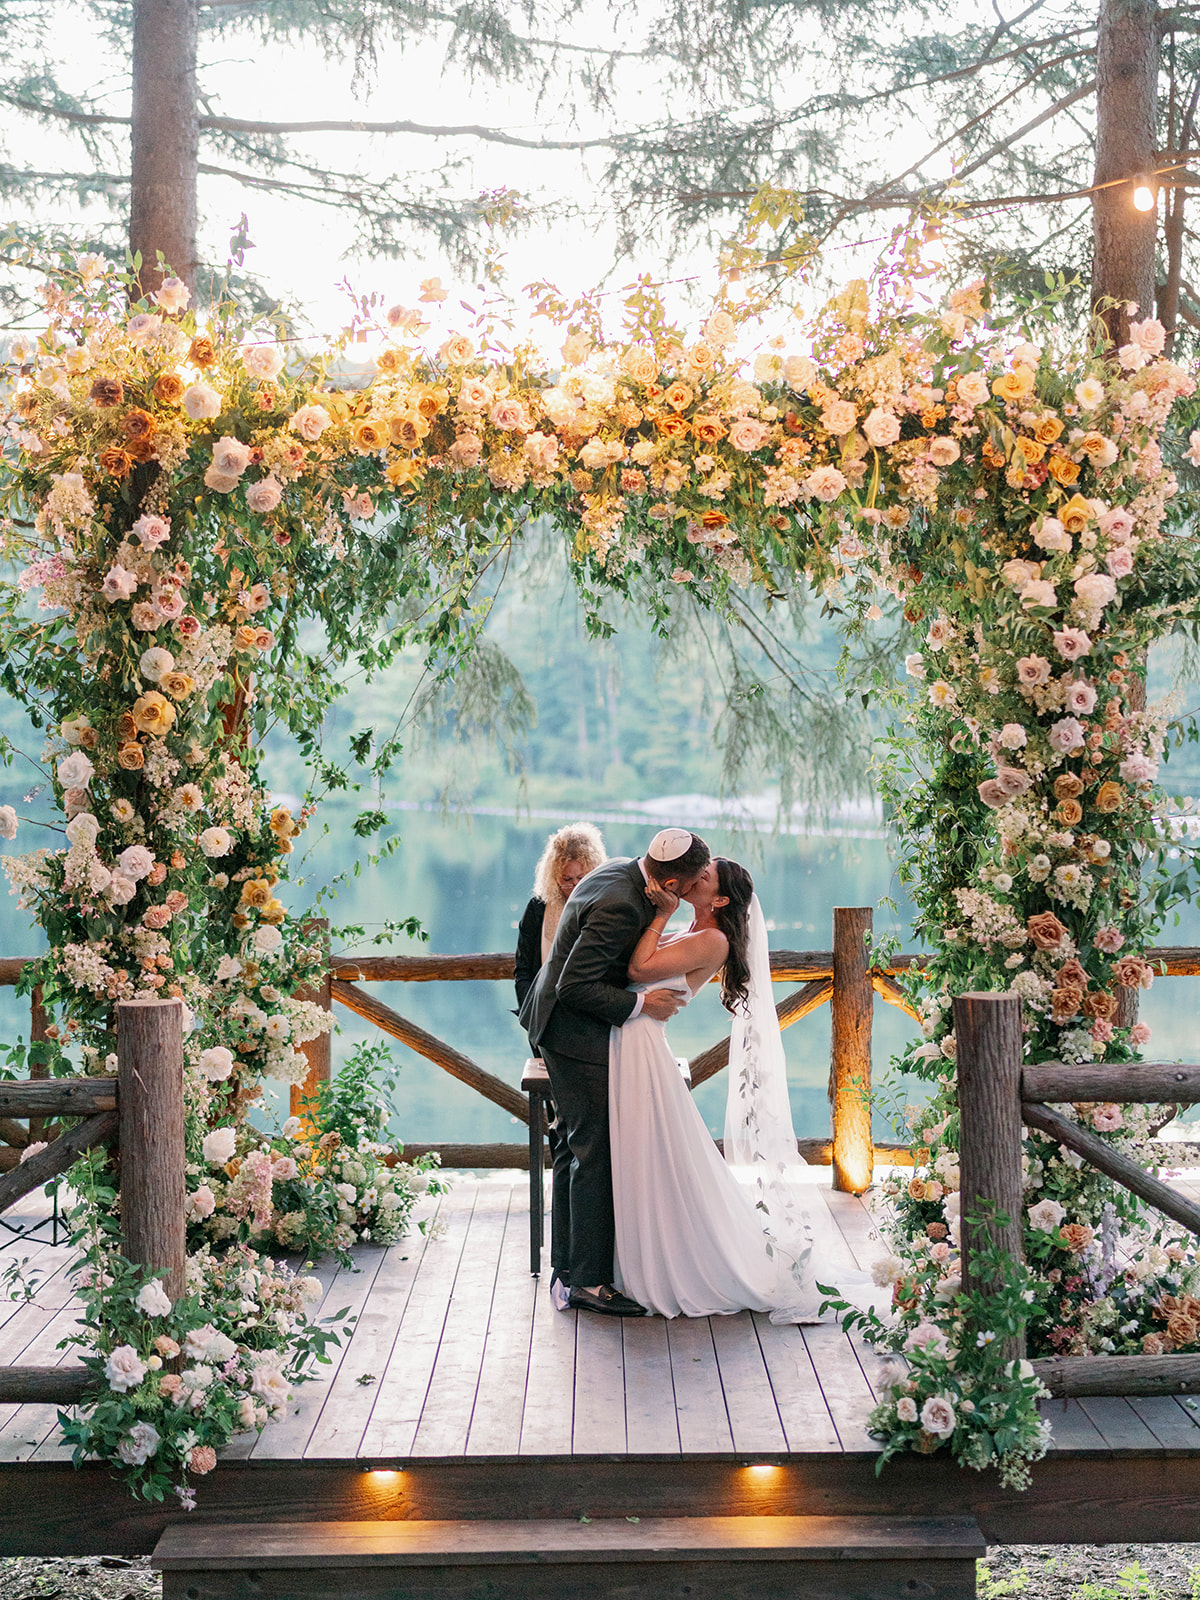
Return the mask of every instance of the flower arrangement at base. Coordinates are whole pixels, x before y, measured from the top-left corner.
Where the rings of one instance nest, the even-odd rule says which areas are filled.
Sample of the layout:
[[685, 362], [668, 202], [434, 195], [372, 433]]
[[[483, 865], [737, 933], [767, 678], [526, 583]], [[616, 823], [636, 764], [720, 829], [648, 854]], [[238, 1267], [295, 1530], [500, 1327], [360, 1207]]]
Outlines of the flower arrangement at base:
[[[395, 1080], [380, 1081], [392, 1054], [386, 1045], [358, 1044], [331, 1082], [318, 1085], [318, 1093], [302, 1102], [304, 1116], [289, 1116], [278, 1135], [267, 1137], [246, 1121], [239, 1130], [219, 1126], [202, 1141], [202, 1162], [190, 1166], [188, 1210], [190, 1236], [197, 1241], [249, 1241], [260, 1249], [319, 1256], [331, 1253], [347, 1264], [351, 1247], [359, 1243], [391, 1244], [403, 1237], [420, 1195], [445, 1192], [446, 1185], [436, 1178], [437, 1158], [429, 1155], [403, 1162], [401, 1149], [379, 1139], [389, 1114], [380, 1096]], [[202, 1179], [192, 1188], [190, 1178]]]
[[309, 1316], [324, 1294], [319, 1280], [298, 1274], [242, 1245], [214, 1256], [207, 1248], [188, 1257], [185, 1293], [172, 1303], [160, 1279], [124, 1259], [116, 1250], [111, 1224], [98, 1227], [90, 1214], [76, 1242], [87, 1246], [73, 1282], [83, 1308], [81, 1330], [70, 1338], [97, 1381], [99, 1396], [58, 1419], [76, 1462], [96, 1458], [118, 1467], [138, 1496], [159, 1502], [172, 1490], [186, 1510], [195, 1508], [194, 1480], [217, 1466], [217, 1453], [236, 1433], [257, 1429], [283, 1413], [310, 1360], [328, 1363], [327, 1346], [338, 1343], [344, 1312], [315, 1323]]

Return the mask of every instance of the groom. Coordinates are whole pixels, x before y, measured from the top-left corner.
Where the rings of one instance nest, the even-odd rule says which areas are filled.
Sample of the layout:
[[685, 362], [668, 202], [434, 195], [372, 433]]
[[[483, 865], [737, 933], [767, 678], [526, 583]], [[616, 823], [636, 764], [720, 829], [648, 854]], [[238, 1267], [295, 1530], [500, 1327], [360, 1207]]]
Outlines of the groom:
[[565, 1305], [609, 1315], [645, 1315], [644, 1308], [613, 1288], [614, 1226], [608, 1115], [609, 1032], [640, 1013], [665, 1022], [682, 1006], [679, 993], [665, 988], [637, 995], [627, 988], [629, 959], [656, 910], [645, 892], [650, 878], [681, 896], [690, 891], [711, 857], [704, 841], [686, 830], [670, 828], [656, 835], [642, 859], [616, 858], [585, 876], [566, 902], [552, 947], [518, 1014], [534, 1051], [544, 1060], [572, 1160], [564, 1176], [569, 1186], [569, 1240], [553, 1238], [551, 1292], [562, 1309], [560, 1285], [568, 1291]]

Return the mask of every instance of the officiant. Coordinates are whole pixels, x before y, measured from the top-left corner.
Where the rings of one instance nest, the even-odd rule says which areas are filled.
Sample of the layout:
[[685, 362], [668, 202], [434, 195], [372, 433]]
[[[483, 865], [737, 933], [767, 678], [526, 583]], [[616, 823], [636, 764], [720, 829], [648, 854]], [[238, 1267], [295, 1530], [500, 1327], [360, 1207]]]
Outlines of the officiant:
[[[566, 901], [583, 877], [608, 860], [602, 836], [592, 824], [575, 822], [550, 834], [535, 870], [533, 893], [519, 922], [514, 972], [518, 1009], [523, 1002], [551, 948]], [[548, 1133], [553, 1165], [551, 1217], [551, 1273], [565, 1273], [568, 1255], [569, 1212], [568, 1175], [571, 1157], [565, 1138], [560, 1137], [556, 1117], [551, 1114]]]

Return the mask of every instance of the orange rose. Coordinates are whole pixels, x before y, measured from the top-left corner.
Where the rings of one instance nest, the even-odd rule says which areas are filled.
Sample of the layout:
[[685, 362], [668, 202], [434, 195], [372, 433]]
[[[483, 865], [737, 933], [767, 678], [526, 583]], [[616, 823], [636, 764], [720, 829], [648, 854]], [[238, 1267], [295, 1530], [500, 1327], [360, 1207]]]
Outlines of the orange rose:
[[184, 392], [185, 386], [181, 378], [173, 372], [164, 372], [158, 379], [154, 386], [154, 395], [161, 403], [170, 405], [175, 404], [181, 399]]
[[144, 765], [144, 753], [141, 745], [135, 741], [120, 745], [117, 755], [118, 764], [123, 770], [134, 771], [142, 769]]
[[694, 399], [693, 391], [687, 384], [677, 381], [668, 388], [664, 397], [666, 404], [676, 411], [681, 412], [687, 409], [692, 403]]
[[1118, 1002], [1116, 998], [1104, 991], [1094, 991], [1086, 996], [1083, 1006], [1083, 1010], [1086, 1015], [1094, 1019], [1109, 1020], [1115, 1015], [1118, 1008]]
[[1060, 800], [1076, 799], [1082, 794], [1084, 787], [1083, 780], [1073, 773], [1064, 773], [1055, 780], [1054, 791], [1056, 798]]
[[1054, 913], [1047, 911], [1030, 917], [1027, 921], [1027, 931], [1037, 949], [1053, 949], [1060, 945], [1067, 934], [1067, 930]]
[[99, 407], [112, 407], [122, 404], [124, 397], [123, 384], [117, 378], [102, 377], [94, 381], [89, 392], [89, 398]]
[[212, 367], [216, 361], [216, 353], [212, 341], [206, 337], [198, 337], [193, 339], [190, 345], [187, 359], [193, 365], [202, 370]]
[[148, 437], [141, 439], [130, 441], [128, 448], [128, 453], [132, 461], [139, 463], [144, 463], [154, 458], [155, 448], [152, 438]]
[[1057, 817], [1068, 827], [1073, 827], [1082, 821], [1083, 813], [1082, 807], [1076, 799], [1068, 799], [1060, 802], [1056, 810]]
[[689, 424], [683, 417], [676, 415], [670, 415], [655, 419], [656, 430], [666, 438], [679, 438], [686, 437], [690, 431]]
[[699, 521], [704, 528], [710, 530], [716, 529], [726, 526], [730, 520], [728, 515], [715, 509], [710, 509], [703, 512], [700, 516]]
[[145, 440], [155, 429], [156, 424], [152, 416], [141, 408], [133, 407], [121, 417], [121, 428], [129, 440]]
[[1065, 486], [1070, 486], [1077, 481], [1080, 469], [1078, 465], [1067, 456], [1059, 454], [1053, 454], [1050, 459], [1048, 472], [1057, 482]]
[[1091, 1245], [1094, 1239], [1094, 1231], [1089, 1225], [1078, 1223], [1070, 1223], [1062, 1226], [1059, 1230], [1059, 1237], [1064, 1246], [1074, 1254], [1080, 1254]]
[[705, 415], [694, 417], [692, 425], [694, 436], [700, 442], [707, 444], [714, 444], [724, 437], [727, 431], [719, 417]]
[[1051, 444], [1059, 438], [1063, 431], [1063, 424], [1059, 418], [1051, 414], [1046, 414], [1039, 419], [1034, 430], [1036, 439], [1044, 445]]
[[1167, 1334], [1177, 1348], [1192, 1343], [1197, 1337], [1197, 1323], [1182, 1310], [1176, 1310], [1169, 1316], [1167, 1324]]
[[1076, 984], [1062, 984], [1051, 991], [1052, 1019], [1056, 1022], [1063, 1022], [1076, 1015], [1082, 1007], [1086, 992]]
[[1046, 453], [1045, 446], [1028, 437], [1019, 437], [1016, 442], [1018, 451], [1028, 465], [1036, 465], [1044, 459]]
[[133, 460], [130, 454], [124, 449], [114, 446], [106, 449], [99, 456], [99, 464], [103, 470], [116, 479], [121, 480], [128, 476], [133, 464]]
[[1123, 794], [1121, 785], [1111, 779], [1101, 784], [1095, 800], [1095, 806], [1098, 811], [1105, 814], [1110, 814], [1118, 810], [1122, 802]]

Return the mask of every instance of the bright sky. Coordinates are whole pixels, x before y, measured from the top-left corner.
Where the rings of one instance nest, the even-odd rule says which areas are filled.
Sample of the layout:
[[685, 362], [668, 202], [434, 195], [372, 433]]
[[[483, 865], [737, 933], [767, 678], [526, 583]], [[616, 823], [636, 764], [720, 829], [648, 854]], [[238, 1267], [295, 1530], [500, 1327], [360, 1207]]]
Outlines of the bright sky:
[[[608, 131], [604, 117], [583, 108], [574, 127], [560, 106], [539, 107], [525, 85], [491, 85], [443, 75], [441, 40], [389, 46], [381, 52], [369, 91], [354, 96], [351, 62], [328, 64], [315, 47], [265, 47], [245, 36], [220, 47], [207, 46], [200, 85], [218, 113], [281, 121], [317, 119], [410, 120], [423, 123], [481, 123], [524, 136], [593, 137]], [[593, 184], [606, 152], [535, 153], [465, 138], [451, 143], [418, 136], [308, 135], [295, 146], [305, 160], [375, 175], [436, 169], [451, 148], [465, 156], [459, 194], [510, 187], [531, 196], [567, 194], [585, 209], [567, 225], [541, 226], [503, 240], [511, 296], [533, 279], [550, 279], [571, 296], [603, 280], [617, 288], [633, 275], [627, 266], [612, 272], [615, 235]], [[335, 211], [208, 176], [201, 179], [203, 251], [220, 261], [239, 215], [246, 211], [255, 248], [247, 262], [282, 298], [298, 300], [314, 327], [332, 330], [345, 319], [345, 298], [337, 286], [345, 278], [359, 293], [379, 289], [390, 303], [414, 304], [421, 278], [438, 274], [452, 293], [440, 321], [452, 326], [459, 292], [471, 294], [431, 241], [417, 238], [410, 261], [365, 261], [350, 253], [351, 231]], [[65, 62], [63, 82], [80, 93], [99, 94], [107, 109], [124, 114], [129, 109], [119, 60], [99, 54], [81, 12], [74, 28], [66, 4], [58, 41], [80, 40]], [[82, 152], [65, 138], [25, 124], [10, 153], [40, 167], [80, 169]], [[622, 121], [652, 121], [662, 113], [650, 70], [622, 68], [618, 110]], [[571, 31], [573, 42], [637, 47], [637, 38], [616, 39], [602, 6], [593, 4]], [[696, 277], [704, 303], [717, 281], [709, 252], [697, 253], [671, 273]], [[654, 273], [662, 270], [662, 255], [650, 246], [641, 265]], [[976, 0], [963, 0], [965, 10], [977, 10]], [[653, 8], [641, 13], [653, 27]]]

